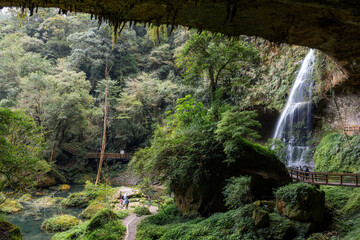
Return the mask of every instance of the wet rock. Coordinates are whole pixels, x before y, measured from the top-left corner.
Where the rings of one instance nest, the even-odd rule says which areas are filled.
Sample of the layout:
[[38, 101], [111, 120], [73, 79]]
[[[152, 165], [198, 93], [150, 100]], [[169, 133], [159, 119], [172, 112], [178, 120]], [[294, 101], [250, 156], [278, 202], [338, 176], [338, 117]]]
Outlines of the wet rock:
[[19, 227], [16, 226], [4, 220], [0, 220], [0, 239], [3, 240], [21, 240], [22, 238], [21, 233]]

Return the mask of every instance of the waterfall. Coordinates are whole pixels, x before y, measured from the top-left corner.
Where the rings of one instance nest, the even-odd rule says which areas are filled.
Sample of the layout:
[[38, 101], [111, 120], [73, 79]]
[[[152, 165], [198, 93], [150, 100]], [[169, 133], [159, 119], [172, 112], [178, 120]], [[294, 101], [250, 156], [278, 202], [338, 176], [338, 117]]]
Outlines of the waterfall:
[[315, 57], [313, 48], [311, 49], [306, 56], [297, 75], [285, 107], [281, 115], [276, 127], [275, 133], [273, 138], [279, 139], [286, 145], [286, 157], [288, 166], [301, 166], [306, 164], [306, 156], [310, 150], [306, 143], [310, 136], [312, 125], [312, 113], [311, 106], [312, 90], [314, 82], [313, 75], [313, 70]]

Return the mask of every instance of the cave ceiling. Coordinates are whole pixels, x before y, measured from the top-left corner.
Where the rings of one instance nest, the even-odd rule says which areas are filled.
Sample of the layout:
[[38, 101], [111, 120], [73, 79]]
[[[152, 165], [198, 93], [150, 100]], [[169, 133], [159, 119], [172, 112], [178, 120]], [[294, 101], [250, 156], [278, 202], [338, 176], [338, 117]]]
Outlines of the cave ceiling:
[[222, 33], [231, 36], [247, 35], [261, 37], [271, 41], [305, 46], [318, 49], [337, 60], [349, 76], [349, 81], [360, 86], [360, 0], [343, 1], [339, 0], [204, 0], [107, 0], [100, 1], [89, 0], [0, 0], [0, 7], [18, 7], [27, 8], [35, 12], [37, 7], [59, 7], [64, 14], [68, 11], [90, 13], [101, 21], [108, 21], [119, 28], [126, 22], [140, 22], [162, 24], [168, 24], [174, 26], [179, 25]]

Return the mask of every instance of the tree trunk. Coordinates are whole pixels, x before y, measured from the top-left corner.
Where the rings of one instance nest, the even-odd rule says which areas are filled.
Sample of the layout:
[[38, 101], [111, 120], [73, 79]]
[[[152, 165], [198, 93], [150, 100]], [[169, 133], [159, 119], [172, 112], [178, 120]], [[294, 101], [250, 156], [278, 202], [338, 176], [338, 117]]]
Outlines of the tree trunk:
[[95, 185], [96, 187], [99, 181], [102, 167], [106, 143], [106, 135], [107, 117], [107, 102], [108, 84], [108, 70], [106, 66], [105, 72], [105, 76], [106, 84], [105, 93], [104, 112], [104, 122], [103, 135], [101, 151], [100, 158], [97, 175], [95, 183]]

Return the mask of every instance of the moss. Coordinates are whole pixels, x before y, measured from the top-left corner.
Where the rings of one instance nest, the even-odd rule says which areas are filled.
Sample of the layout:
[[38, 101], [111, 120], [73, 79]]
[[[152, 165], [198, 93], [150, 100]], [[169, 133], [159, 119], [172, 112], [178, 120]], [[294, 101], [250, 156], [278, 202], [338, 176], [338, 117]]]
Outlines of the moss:
[[14, 199], [8, 198], [10, 199], [6, 199], [0, 206], [0, 212], [1, 212], [9, 214], [14, 214], [19, 212], [23, 210], [24, 209], [20, 202]]
[[316, 164], [316, 171], [325, 172], [356, 172], [360, 171], [360, 136], [349, 136], [349, 142], [352, 147], [350, 148], [348, 145], [344, 135], [339, 133], [331, 133], [322, 138], [319, 144], [316, 148], [314, 156], [314, 161]]
[[106, 208], [106, 204], [102, 202], [100, 202], [94, 201], [96, 202], [92, 202], [86, 209], [85, 208], [82, 212], [79, 216], [79, 217], [87, 219], [89, 219], [96, 215], [98, 212]]
[[52, 240], [68, 240], [81, 239], [81, 237], [85, 231], [85, 230], [87, 226], [88, 222], [83, 222], [73, 227], [67, 231], [63, 232], [56, 233], [52, 238]]
[[88, 196], [85, 192], [81, 192], [77, 193], [73, 193], [64, 201], [64, 205], [70, 207], [79, 207], [81, 208], [89, 206], [90, 202], [90, 198]]
[[325, 210], [325, 195], [323, 191], [317, 190], [315, 186], [309, 184], [301, 183], [297, 183], [295, 184], [290, 184], [286, 186], [280, 188], [275, 192], [276, 198], [276, 208], [277, 212], [291, 219], [296, 220], [303, 221], [316, 222], [320, 223], [322, 222]]
[[151, 213], [149, 209], [149, 208], [142, 206], [138, 206], [140, 207], [135, 207], [134, 212], [136, 215], [137, 216], [139, 217], [145, 215], [151, 215]]
[[63, 192], [65, 192], [69, 190], [70, 190], [70, 185], [64, 184], [60, 186], [59, 190]]
[[21, 240], [22, 238], [21, 233], [19, 227], [16, 226], [10, 223], [0, 219], [0, 239], [13, 240]]
[[353, 191], [359, 192], [359, 190], [352, 188], [343, 187], [331, 186], [321, 186], [321, 191], [322, 189], [325, 193], [325, 202], [338, 209], [340, 209], [345, 206], [345, 205], [349, 199], [349, 197]]
[[78, 225], [80, 221], [76, 217], [69, 215], [59, 215], [51, 218], [47, 219], [43, 222], [41, 226], [41, 230], [48, 231], [65, 231], [69, 229], [74, 226]]
[[125, 236], [126, 228], [122, 224], [117, 214], [112, 211], [108, 209], [104, 209], [94, 216], [90, 221], [86, 228], [86, 235], [84, 239], [108, 240], [117, 239], [121, 239]]
[[21, 202], [23, 202], [30, 201], [32, 199], [32, 195], [30, 194], [25, 194], [21, 196], [21, 198], [17, 199]]

